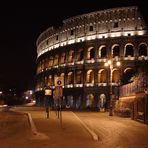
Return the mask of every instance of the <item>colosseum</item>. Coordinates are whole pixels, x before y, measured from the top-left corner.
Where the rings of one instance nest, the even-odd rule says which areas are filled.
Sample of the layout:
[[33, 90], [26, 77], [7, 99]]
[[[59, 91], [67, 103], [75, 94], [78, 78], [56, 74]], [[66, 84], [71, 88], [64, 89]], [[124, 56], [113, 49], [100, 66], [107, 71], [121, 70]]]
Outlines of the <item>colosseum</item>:
[[[121, 77], [125, 73], [129, 78], [135, 70], [137, 61], [148, 60], [148, 35], [147, 26], [142, 15], [137, 6], [131, 6], [127, 7], [114, 8], [83, 14], [69, 18], [63, 21], [63, 25], [59, 26], [58, 28], [50, 27], [38, 36], [37, 43], [37, 57], [36, 64], [37, 62], [36, 85], [37, 103], [43, 103], [44, 100], [42, 93], [46, 87], [50, 87], [54, 91], [55, 87], [54, 80], [60, 76], [64, 80], [63, 91], [63, 106], [68, 107], [75, 110], [84, 109], [96, 110], [99, 111], [102, 104], [101, 99], [103, 99], [103, 105], [105, 109], [109, 109], [110, 99], [110, 85], [112, 88], [112, 95], [114, 99], [119, 99], [119, 89]], [[104, 66], [109, 61], [111, 62], [111, 66]], [[120, 67], [116, 64], [120, 62]]]

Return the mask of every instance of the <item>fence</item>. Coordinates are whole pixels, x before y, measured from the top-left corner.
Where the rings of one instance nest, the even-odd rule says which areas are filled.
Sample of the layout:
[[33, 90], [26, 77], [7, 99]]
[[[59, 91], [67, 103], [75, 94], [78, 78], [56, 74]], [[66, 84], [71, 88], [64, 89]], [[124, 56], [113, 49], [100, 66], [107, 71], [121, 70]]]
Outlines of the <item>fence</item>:
[[124, 85], [119, 88], [119, 93], [120, 97], [124, 97], [128, 96], [135, 95], [136, 92], [144, 91], [144, 88], [145, 90], [148, 86], [148, 76], [142, 76], [138, 77], [135, 81], [134, 79], [134, 82]]

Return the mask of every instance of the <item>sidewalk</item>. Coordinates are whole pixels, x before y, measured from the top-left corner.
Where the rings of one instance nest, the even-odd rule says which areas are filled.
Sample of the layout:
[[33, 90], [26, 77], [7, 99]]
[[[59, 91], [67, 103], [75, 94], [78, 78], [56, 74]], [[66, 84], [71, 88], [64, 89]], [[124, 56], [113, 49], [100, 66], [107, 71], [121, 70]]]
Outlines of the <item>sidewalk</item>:
[[83, 126], [80, 122], [71, 111], [62, 111], [62, 125], [61, 127], [60, 120], [56, 115], [55, 111], [51, 111], [50, 113], [50, 117], [47, 119], [45, 110], [43, 109], [45, 108], [35, 108], [37, 107], [31, 108], [33, 107], [27, 108], [21, 108], [17, 110], [23, 112], [28, 112], [30, 113], [37, 130], [37, 131], [39, 134], [31, 136], [29, 144], [31, 141], [30, 147], [41, 148], [44, 146], [44, 148], [60, 148], [58, 147], [65, 148], [83, 148], [81, 147], [90, 148], [97, 148], [98, 146], [96, 141], [95, 143], [91, 136], [88, 132]]
[[104, 113], [86, 112], [76, 112], [76, 115], [92, 130], [97, 134], [102, 144], [98, 147], [101, 148], [148, 148], [148, 126], [142, 123], [140, 123], [130, 119], [131, 118], [125, 118], [114, 116], [109, 116], [109, 113]]
[[0, 112], [0, 147], [3, 148], [26, 148], [27, 146], [28, 140], [31, 136], [30, 128], [28, 123], [28, 119], [26, 115], [25, 114], [11, 111], [5, 110]]
[[[59, 120], [56, 115], [55, 111], [51, 111], [49, 119], [46, 118], [46, 113], [44, 108], [36, 107], [24, 107], [22, 108], [17, 108], [16, 111], [23, 112], [28, 112], [31, 116], [36, 127], [36, 129], [38, 134], [27, 135], [30, 137], [22, 137], [27, 139], [22, 143], [21, 148], [43, 148], [41, 147], [48, 148], [60, 148], [58, 147], [65, 148], [84, 148], [82, 147], [89, 148], [148, 148], [148, 126], [144, 124], [134, 121], [128, 118], [124, 118], [113, 116], [109, 116], [108, 113], [90, 112], [80, 112], [62, 111], [62, 128]], [[89, 133], [86, 129], [81, 122], [82, 122], [94, 132], [99, 137], [99, 141], [94, 141]], [[12, 148], [20, 148], [16, 146]]]

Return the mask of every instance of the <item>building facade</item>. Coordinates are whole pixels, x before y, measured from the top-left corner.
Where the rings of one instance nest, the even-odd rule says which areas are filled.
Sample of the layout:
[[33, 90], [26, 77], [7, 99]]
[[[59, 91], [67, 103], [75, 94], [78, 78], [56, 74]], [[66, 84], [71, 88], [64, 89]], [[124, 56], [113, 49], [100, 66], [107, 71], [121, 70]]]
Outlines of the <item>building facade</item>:
[[[63, 103], [73, 109], [84, 109], [88, 108], [91, 110], [99, 110], [102, 97], [104, 101], [104, 107], [108, 108], [110, 103], [109, 94], [109, 69], [103, 65], [109, 59], [111, 59], [113, 63], [113, 67], [111, 72], [113, 93], [114, 97], [118, 99], [118, 87], [120, 83], [120, 78], [123, 73], [127, 73], [130, 77], [136, 66], [136, 61], [141, 60], [148, 60], [148, 33], [147, 26], [137, 6], [132, 6], [128, 7], [114, 8], [71, 17], [63, 21], [63, 25], [56, 29], [51, 27], [44, 31], [37, 39], [37, 55], [36, 94], [43, 91], [46, 86], [50, 87], [54, 90], [55, 86], [54, 81], [58, 76], [63, 77], [64, 81], [63, 92]], [[121, 66], [117, 67], [115, 64], [116, 60], [121, 62]]]

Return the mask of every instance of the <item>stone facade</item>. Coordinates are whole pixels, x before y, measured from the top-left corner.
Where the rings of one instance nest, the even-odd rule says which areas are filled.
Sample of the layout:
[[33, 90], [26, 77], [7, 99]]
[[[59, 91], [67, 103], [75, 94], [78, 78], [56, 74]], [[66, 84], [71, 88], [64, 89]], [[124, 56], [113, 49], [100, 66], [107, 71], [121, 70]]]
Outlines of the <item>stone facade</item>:
[[[105, 108], [108, 108], [110, 102], [109, 97], [109, 69], [104, 66], [104, 64], [108, 59], [112, 60], [113, 64], [113, 68], [111, 72], [112, 78], [113, 93], [116, 98], [118, 98], [118, 88], [121, 74], [135, 69], [135, 65], [137, 60], [148, 60], [148, 40], [147, 27], [137, 7], [133, 6], [134, 7], [127, 7], [110, 9], [94, 12], [73, 17], [63, 21], [63, 25], [57, 29], [51, 27], [46, 30], [38, 37], [37, 42], [37, 51], [38, 55], [37, 60], [36, 89], [37, 93], [44, 90], [45, 87], [51, 87], [54, 91], [54, 81], [57, 76], [63, 77], [64, 81], [64, 93], [63, 100], [74, 109], [84, 109], [88, 108], [92, 110], [99, 110], [100, 106], [100, 97], [104, 95], [105, 102], [104, 104]], [[116, 61], [120, 61], [122, 66], [120, 68], [115, 65]]]

